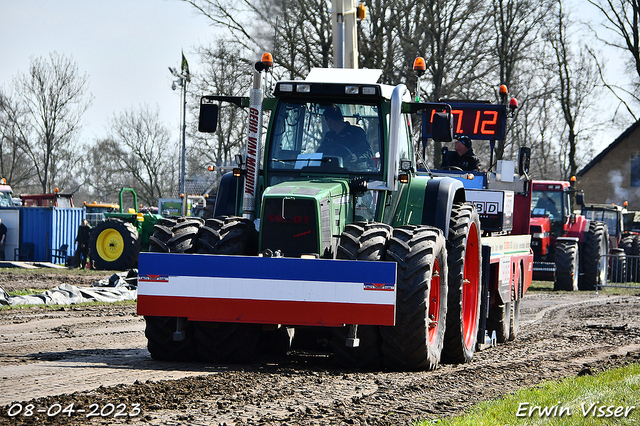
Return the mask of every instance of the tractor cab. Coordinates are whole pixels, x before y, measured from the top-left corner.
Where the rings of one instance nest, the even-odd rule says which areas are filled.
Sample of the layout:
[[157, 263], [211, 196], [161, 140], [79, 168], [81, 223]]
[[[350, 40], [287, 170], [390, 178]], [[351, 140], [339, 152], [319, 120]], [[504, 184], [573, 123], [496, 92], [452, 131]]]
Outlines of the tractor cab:
[[1, 178], [0, 181], [0, 207], [10, 207], [14, 206], [14, 202], [12, 197], [13, 193], [11, 186], [8, 185], [5, 178]]
[[567, 225], [572, 214], [571, 205], [571, 200], [568, 182], [542, 182], [538, 181], [533, 184], [531, 210], [532, 222], [532, 226], [538, 226], [545, 229], [553, 237], [558, 237], [564, 235], [567, 230]]

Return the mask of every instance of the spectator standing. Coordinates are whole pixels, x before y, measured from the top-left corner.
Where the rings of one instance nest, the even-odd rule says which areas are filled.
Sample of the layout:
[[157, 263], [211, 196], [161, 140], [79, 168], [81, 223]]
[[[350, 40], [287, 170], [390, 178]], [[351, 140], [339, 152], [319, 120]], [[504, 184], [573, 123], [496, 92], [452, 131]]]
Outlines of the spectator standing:
[[5, 259], [5, 248], [6, 240], [7, 228], [2, 222], [1, 217], [0, 220], [0, 260], [4, 261]]
[[78, 233], [74, 243], [78, 246], [75, 253], [75, 257], [76, 263], [81, 269], [85, 269], [85, 267], [88, 261], [90, 236], [92, 228], [91, 227], [86, 219], [82, 219], [81, 224], [78, 229]]

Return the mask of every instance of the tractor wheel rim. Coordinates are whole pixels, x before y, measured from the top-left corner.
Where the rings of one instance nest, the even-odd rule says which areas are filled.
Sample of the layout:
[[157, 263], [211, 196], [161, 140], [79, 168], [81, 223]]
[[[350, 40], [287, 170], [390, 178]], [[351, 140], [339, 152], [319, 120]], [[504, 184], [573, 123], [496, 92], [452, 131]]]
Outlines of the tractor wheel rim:
[[96, 248], [98, 256], [102, 259], [109, 262], [117, 260], [122, 254], [124, 250], [124, 242], [120, 233], [113, 229], [106, 229], [98, 235], [96, 242]]
[[441, 290], [440, 269], [438, 259], [435, 259], [432, 276], [429, 294], [428, 320], [428, 340], [430, 345], [433, 344], [437, 336], [440, 325], [440, 319], [439, 315], [440, 311], [441, 299], [440, 288]]
[[472, 223], [469, 230], [465, 252], [463, 287], [462, 319], [463, 321], [463, 339], [465, 347], [469, 350], [474, 345], [477, 332], [478, 302], [479, 296], [480, 282], [478, 273], [480, 266], [478, 233], [475, 223]]

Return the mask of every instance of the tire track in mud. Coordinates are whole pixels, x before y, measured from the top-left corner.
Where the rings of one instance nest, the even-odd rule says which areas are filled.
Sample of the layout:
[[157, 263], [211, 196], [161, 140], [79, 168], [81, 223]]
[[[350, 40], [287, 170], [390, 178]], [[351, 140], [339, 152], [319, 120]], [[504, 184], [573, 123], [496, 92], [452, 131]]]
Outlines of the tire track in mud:
[[[295, 354], [257, 364], [237, 366], [158, 362], [151, 360], [145, 348], [144, 321], [135, 315], [135, 307], [105, 307], [57, 312], [0, 312], [0, 406], [4, 406], [0, 422], [5, 420], [7, 405], [14, 401], [30, 401], [36, 405], [108, 403], [124, 402], [141, 404], [142, 414], [129, 423], [162, 424], [334, 424], [338, 423], [369, 424], [406, 424], [416, 419], [436, 418], [460, 413], [477, 402], [494, 398], [542, 381], [575, 375], [587, 368], [592, 371], [640, 358], [640, 298], [636, 296], [595, 297], [591, 294], [544, 294], [534, 293], [523, 298], [520, 335], [515, 341], [477, 353], [469, 365], [444, 365], [432, 372], [361, 372], [335, 369], [326, 356]], [[47, 420], [52, 424], [82, 423], [81, 419], [59, 418]], [[94, 424], [112, 424], [114, 419], [92, 419]], [[29, 419], [12, 418], [11, 422], [28, 423]]]

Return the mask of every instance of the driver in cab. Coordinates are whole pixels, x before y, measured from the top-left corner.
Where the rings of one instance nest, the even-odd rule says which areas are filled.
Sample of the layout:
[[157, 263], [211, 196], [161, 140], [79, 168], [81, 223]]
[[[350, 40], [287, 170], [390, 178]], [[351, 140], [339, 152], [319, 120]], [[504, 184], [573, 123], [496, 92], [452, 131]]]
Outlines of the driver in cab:
[[442, 150], [442, 160], [441, 169], [446, 169], [466, 171], [480, 171], [480, 162], [473, 152], [472, 143], [471, 139], [467, 136], [462, 135], [457, 140], [456, 138], [454, 147], [456, 151], [449, 151], [445, 146]]
[[374, 156], [371, 148], [366, 139], [365, 131], [361, 127], [352, 125], [348, 122], [344, 120], [342, 112], [338, 106], [333, 105], [326, 108], [323, 115], [329, 129], [330, 129], [325, 135], [322, 143], [318, 150], [320, 152], [342, 156], [346, 162], [354, 163], [369, 160]]

